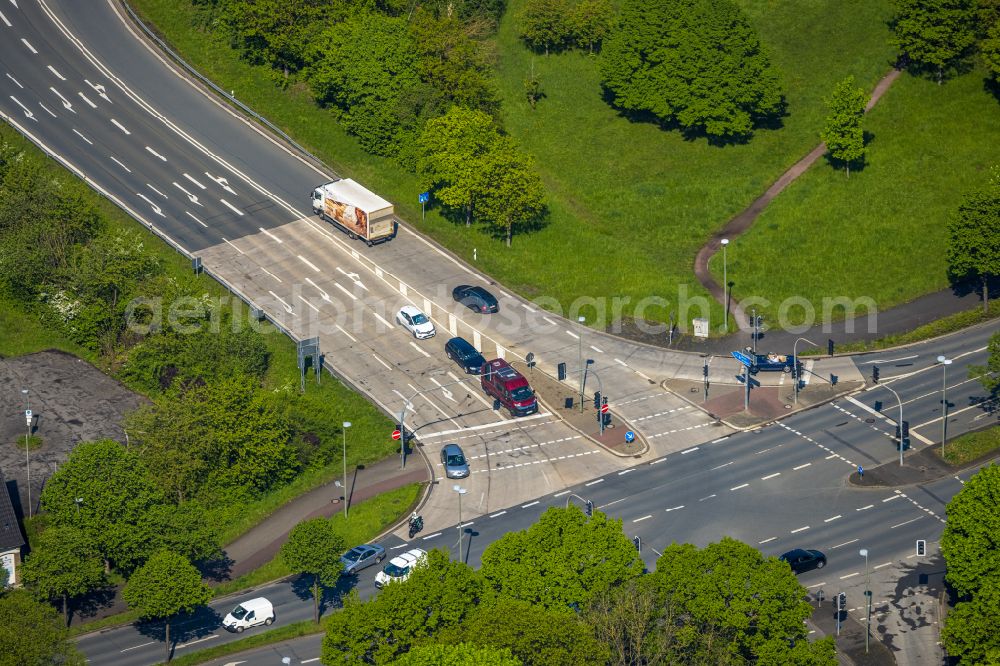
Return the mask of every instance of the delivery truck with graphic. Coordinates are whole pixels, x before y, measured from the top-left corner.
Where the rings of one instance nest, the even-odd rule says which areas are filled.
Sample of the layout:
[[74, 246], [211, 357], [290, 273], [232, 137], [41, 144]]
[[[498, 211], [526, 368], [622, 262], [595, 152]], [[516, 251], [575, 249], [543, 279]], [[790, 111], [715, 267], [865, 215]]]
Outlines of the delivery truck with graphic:
[[373, 193], [351, 179], [338, 179], [315, 188], [312, 194], [312, 206], [315, 213], [346, 232], [351, 239], [361, 238], [370, 246], [393, 239], [396, 230], [393, 204]]

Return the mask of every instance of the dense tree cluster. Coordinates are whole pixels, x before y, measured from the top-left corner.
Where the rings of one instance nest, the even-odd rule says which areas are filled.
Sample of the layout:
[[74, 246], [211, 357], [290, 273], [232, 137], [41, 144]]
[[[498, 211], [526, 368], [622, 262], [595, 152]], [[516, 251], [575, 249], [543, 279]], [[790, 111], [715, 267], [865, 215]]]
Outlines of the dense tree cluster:
[[974, 51], [978, 27], [977, 16], [978, 9], [977, 0], [895, 0], [895, 12], [890, 22], [893, 32], [892, 43], [909, 62], [916, 71], [927, 71], [933, 73], [939, 83], [949, 74], [960, 70], [967, 65]]
[[552, 508], [530, 529], [505, 536], [485, 549], [480, 572], [437, 551], [402, 584], [391, 584], [367, 603], [349, 596], [341, 612], [329, 616], [322, 654], [323, 664], [373, 664], [475, 663], [560, 665], [593, 664], [794, 663], [828, 666], [836, 663], [832, 638], [809, 642], [804, 621], [812, 612], [804, 591], [787, 565], [731, 538], [703, 549], [676, 543], [665, 550], [653, 574], [644, 574], [641, 560], [618, 522], [597, 512], [589, 520], [580, 510]]
[[627, 112], [649, 114], [668, 126], [675, 125], [688, 132], [704, 133], [714, 140], [746, 139], [762, 121], [779, 116], [783, 111], [784, 99], [779, 75], [771, 63], [767, 52], [745, 14], [732, 0], [626, 0], [622, 5], [621, 19], [614, 31], [604, 43], [600, 63], [603, 84], [617, 107]]
[[56, 610], [49, 605], [38, 601], [24, 589], [5, 589], [0, 594], [0, 664], [17, 666], [57, 664], [61, 666], [84, 666], [86, 660], [77, 650]]
[[941, 541], [941, 550], [947, 564], [946, 580], [963, 598], [947, 616], [941, 635], [948, 655], [959, 658], [960, 665], [994, 663], [1000, 658], [1000, 615], [996, 610], [1000, 601], [1000, 466], [993, 464], [980, 470], [947, 505], [947, 523]]
[[574, 47], [594, 52], [614, 26], [615, 16], [610, 0], [528, 0], [523, 5], [518, 16], [521, 37], [530, 48], [546, 53]]

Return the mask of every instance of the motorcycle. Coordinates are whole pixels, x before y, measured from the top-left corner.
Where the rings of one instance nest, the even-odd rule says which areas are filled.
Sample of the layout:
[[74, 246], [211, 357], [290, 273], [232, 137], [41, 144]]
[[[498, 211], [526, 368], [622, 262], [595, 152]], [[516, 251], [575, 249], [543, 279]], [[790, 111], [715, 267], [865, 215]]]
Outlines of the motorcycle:
[[420, 532], [423, 528], [423, 521], [422, 517], [414, 513], [410, 518], [409, 523], [409, 538], [412, 538], [416, 533]]

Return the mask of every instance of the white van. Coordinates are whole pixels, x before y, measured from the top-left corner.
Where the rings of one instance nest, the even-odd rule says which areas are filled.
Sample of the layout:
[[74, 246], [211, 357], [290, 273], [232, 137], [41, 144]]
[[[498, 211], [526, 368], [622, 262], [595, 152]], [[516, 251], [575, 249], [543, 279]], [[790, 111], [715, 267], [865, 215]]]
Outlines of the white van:
[[242, 602], [227, 615], [223, 621], [223, 626], [228, 630], [241, 633], [246, 629], [260, 624], [269, 625], [273, 623], [275, 616], [272, 604], [266, 598], [260, 597]]

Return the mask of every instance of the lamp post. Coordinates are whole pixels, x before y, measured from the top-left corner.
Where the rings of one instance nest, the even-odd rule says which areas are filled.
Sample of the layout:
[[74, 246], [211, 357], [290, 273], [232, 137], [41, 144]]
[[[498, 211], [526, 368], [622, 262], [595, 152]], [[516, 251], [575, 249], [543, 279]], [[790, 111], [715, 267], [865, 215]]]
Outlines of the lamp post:
[[940, 354], [936, 359], [941, 365], [943, 370], [942, 381], [942, 436], [941, 440], [942, 450], [942, 457], [944, 457], [945, 451], [948, 406], [946, 394], [946, 382], [947, 368], [953, 361]]
[[462, 517], [462, 496], [468, 492], [466, 489], [457, 484], [454, 484], [453, 489], [458, 495], [458, 511], [459, 519], [458, 523], [459, 537], [459, 561], [464, 563], [463, 548], [463, 541], [464, 533]]
[[344, 421], [342, 425], [343, 439], [343, 475], [345, 499], [344, 511], [345, 519], [349, 518], [349, 510], [350, 494], [348, 490], [347, 477], [346, 441], [346, 435], [347, 429], [351, 427], [351, 422]]
[[899, 441], [899, 460], [901, 467], [903, 464], [904, 434], [902, 402], [898, 393], [886, 384], [882, 384], [882, 387], [890, 391], [897, 399], [899, 407], [899, 434], [900, 432]]
[[726, 250], [729, 243], [728, 239], [725, 238], [720, 241], [722, 246], [724, 262], [724, 297], [725, 321], [724, 319], [725, 332], [728, 333], [729, 296], [729, 289], [727, 271], [727, 257]]
[[801, 380], [798, 369], [798, 364], [797, 345], [798, 341], [804, 341], [815, 346], [819, 346], [817, 344], [803, 337], [799, 337], [793, 344], [793, 361], [795, 373], [794, 404], [797, 405], [797, 397]]
[[[585, 368], [583, 360], [583, 353], [582, 349], [583, 345], [582, 334], [582, 330], [578, 338], [579, 342], [579, 356], [580, 378], [580, 412], [584, 412], [584, 378]], [[585, 322], [585, 317], [579, 315], [578, 321], [582, 326]]]
[[25, 388], [20, 391], [25, 396], [26, 406], [25, 410], [26, 424], [25, 453], [26, 457], [27, 495], [28, 502], [29, 518], [32, 517], [32, 501], [31, 496], [30, 465], [29, 442], [31, 430], [32, 416], [30, 408], [30, 403], [29, 390]]
[[865, 590], [867, 615], [866, 626], [866, 639], [865, 643], [866, 651], [866, 655], [869, 651], [870, 631], [871, 609], [870, 571], [869, 568], [868, 549], [860, 549], [859, 555], [865, 557], [866, 569], [866, 586]]

